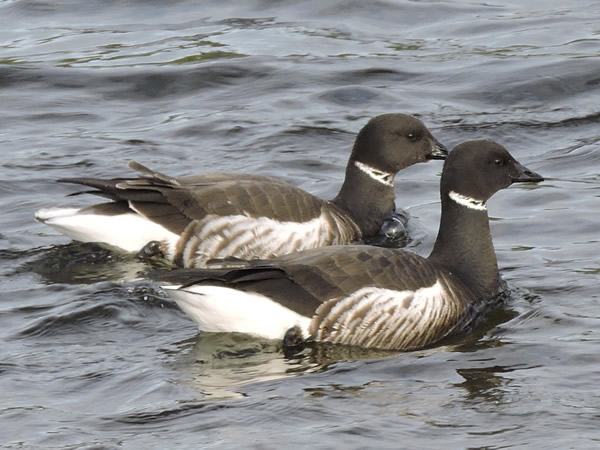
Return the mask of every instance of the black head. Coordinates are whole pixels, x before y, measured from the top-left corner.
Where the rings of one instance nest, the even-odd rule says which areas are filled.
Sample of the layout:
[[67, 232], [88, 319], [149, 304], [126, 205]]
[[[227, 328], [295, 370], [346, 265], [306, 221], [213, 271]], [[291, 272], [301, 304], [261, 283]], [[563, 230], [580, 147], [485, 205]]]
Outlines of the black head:
[[394, 114], [385, 114], [374, 117], [362, 128], [356, 139], [350, 160], [359, 162], [381, 171], [394, 174], [400, 170], [418, 162], [423, 162], [429, 159], [446, 159], [447, 149], [435, 139], [421, 120], [409, 115], [396, 113]]
[[515, 182], [538, 182], [543, 181], [543, 177], [520, 164], [502, 145], [489, 140], [474, 140], [461, 143], [451, 151], [444, 165], [441, 180], [441, 188], [442, 196], [447, 195], [452, 191], [460, 195], [479, 202], [486, 202], [493, 194]]

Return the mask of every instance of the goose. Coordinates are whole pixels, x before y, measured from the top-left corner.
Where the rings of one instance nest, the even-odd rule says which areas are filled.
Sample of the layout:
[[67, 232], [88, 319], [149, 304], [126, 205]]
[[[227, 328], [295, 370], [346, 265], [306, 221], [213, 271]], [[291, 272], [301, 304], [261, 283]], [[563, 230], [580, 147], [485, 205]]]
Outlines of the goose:
[[131, 178], [97, 179], [89, 178], [66, 178], [58, 181], [87, 186], [93, 190], [73, 194], [89, 193], [107, 197], [111, 201], [82, 208], [60, 208], [40, 209], [35, 215], [36, 219], [77, 241], [86, 242], [102, 242], [129, 252], [153, 249], [179, 267], [205, 267], [211, 260], [228, 258], [244, 260], [266, 259], [300, 250], [325, 246], [348, 244], [376, 234], [383, 222], [391, 217], [395, 209], [394, 178], [398, 171], [413, 164], [433, 159], [445, 159], [447, 149], [435, 139], [422, 121], [413, 116], [397, 113], [380, 115], [371, 119], [358, 133], [346, 168], [345, 179], [337, 196], [331, 200], [324, 200], [274, 177], [226, 173], [213, 173], [173, 178], [133, 161], [128, 166], [143, 176]]
[[412, 350], [430, 346], [444, 338], [467, 330], [479, 321], [506, 287], [499, 273], [489, 225], [487, 202], [494, 193], [516, 182], [541, 182], [543, 177], [521, 165], [501, 144], [486, 140], [474, 140], [459, 144], [450, 152], [444, 164], [440, 183], [441, 217], [438, 235], [430, 255], [425, 257], [404, 250], [361, 245], [335, 246], [307, 250], [264, 261], [248, 261], [244, 267], [213, 269], [194, 269], [174, 271], [164, 281], [185, 283], [164, 286], [167, 293], [203, 331], [248, 333], [271, 339], [309, 340], [388, 350]]

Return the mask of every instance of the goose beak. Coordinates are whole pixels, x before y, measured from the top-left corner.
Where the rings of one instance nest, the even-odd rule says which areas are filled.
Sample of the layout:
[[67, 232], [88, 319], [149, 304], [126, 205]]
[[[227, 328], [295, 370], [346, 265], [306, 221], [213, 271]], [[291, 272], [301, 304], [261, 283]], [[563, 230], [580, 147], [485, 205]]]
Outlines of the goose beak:
[[426, 159], [430, 159], [445, 160], [448, 154], [448, 149], [436, 139], [434, 137], [432, 140], [433, 145], [432, 146], [431, 152], [426, 155]]
[[545, 181], [543, 177], [537, 173], [530, 170], [526, 167], [516, 161], [515, 162], [515, 173], [511, 174], [512, 182], [538, 182]]

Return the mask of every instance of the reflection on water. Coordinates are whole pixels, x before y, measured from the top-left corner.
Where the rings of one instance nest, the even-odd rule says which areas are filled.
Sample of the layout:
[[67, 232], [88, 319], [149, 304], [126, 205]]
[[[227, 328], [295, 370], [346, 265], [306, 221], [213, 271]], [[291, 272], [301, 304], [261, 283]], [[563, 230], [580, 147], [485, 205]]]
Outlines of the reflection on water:
[[467, 394], [466, 398], [474, 404], [480, 404], [482, 400], [487, 403], [494, 405], [502, 403], [506, 390], [502, 390], [511, 382], [507, 379], [502, 377], [500, 374], [512, 371], [516, 369], [497, 366], [492, 367], [465, 369], [458, 369], [457, 372], [466, 380], [458, 385], [466, 390]]
[[66, 283], [70, 284], [93, 283], [117, 279], [130, 279], [137, 278], [137, 273], [143, 269], [143, 264], [139, 263], [130, 255], [111, 248], [93, 243], [73, 243], [51, 247], [38, 251], [35, 259], [27, 262], [17, 269], [17, 273], [30, 271], [39, 275], [49, 283]]
[[281, 378], [287, 376], [288, 369], [295, 366], [285, 360], [281, 352], [281, 343], [277, 341], [260, 340], [247, 335], [232, 333], [202, 333], [195, 338], [189, 338], [181, 348], [185, 352], [179, 355], [173, 365], [185, 374], [185, 384], [203, 394], [208, 401], [239, 398], [245, 396], [237, 390], [242, 385], [252, 382], [258, 382]]
[[328, 370], [332, 364], [347, 360], [368, 360], [380, 357], [388, 357], [397, 353], [392, 352], [329, 344], [312, 344], [297, 353], [289, 355], [283, 351], [281, 340], [267, 340], [248, 335], [236, 333], [213, 333], [201, 332], [197, 335], [176, 344], [180, 351], [171, 363], [173, 367], [185, 374], [185, 384], [203, 394], [209, 400], [241, 398], [245, 395], [240, 390], [242, 386], [299, 375], [324, 372]]

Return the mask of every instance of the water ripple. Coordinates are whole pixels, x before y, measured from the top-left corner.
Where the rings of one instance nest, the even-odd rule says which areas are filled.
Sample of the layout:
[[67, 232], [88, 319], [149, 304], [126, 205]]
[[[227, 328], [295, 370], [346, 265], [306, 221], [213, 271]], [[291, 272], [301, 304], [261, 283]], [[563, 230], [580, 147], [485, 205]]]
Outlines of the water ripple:
[[[506, 446], [536, 448], [594, 448], [597, 441], [598, 252], [599, 144], [598, 7], [593, 0], [572, 6], [564, 2], [457, 2], [283, 0], [275, 3], [256, 0], [231, 5], [217, 0], [195, 1], [0, 1], [0, 140], [3, 150], [0, 166], [0, 280], [0, 329], [3, 339], [0, 387], [3, 444], [17, 448], [172, 448], [232, 448], [302, 446], [307, 439], [324, 447], [395, 447], [408, 441], [413, 447], [488, 448]], [[548, 180], [531, 190], [515, 185], [488, 202], [500, 270], [512, 290], [511, 299], [471, 333], [425, 351], [385, 353], [320, 345], [291, 356], [282, 353], [278, 342], [237, 335], [203, 333], [153, 284], [143, 279], [152, 267], [106, 247], [73, 243], [33, 221], [33, 212], [41, 207], [90, 204], [89, 197], [65, 197], [73, 188], [53, 182], [56, 178], [74, 176], [128, 176], [127, 162], [132, 158], [171, 175], [216, 171], [237, 171], [275, 175], [324, 197], [333, 197], [339, 188], [355, 134], [374, 115], [390, 111], [417, 113], [448, 147], [472, 137], [498, 140], [531, 169], [541, 172]], [[402, 172], [396, 181], [398, 203], [418, 219], [419, 237], [411, 250], [428, 253], [439, 222], [439, 166], [421, 164]]]

